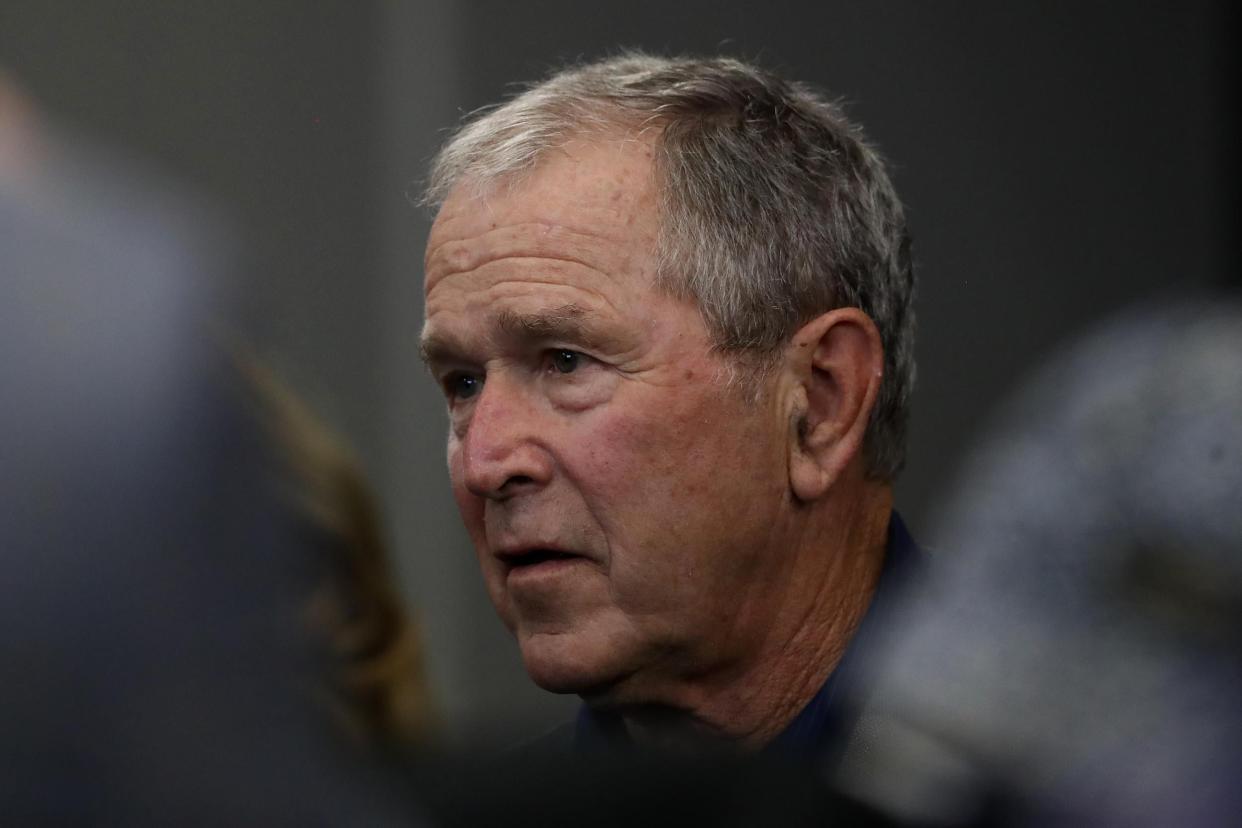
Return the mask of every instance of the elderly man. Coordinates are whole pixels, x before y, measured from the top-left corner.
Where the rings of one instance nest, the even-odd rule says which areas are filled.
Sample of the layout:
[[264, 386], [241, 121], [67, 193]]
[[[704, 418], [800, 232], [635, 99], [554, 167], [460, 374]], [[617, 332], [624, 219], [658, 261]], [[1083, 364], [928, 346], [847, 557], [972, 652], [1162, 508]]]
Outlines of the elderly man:
[[913, 277], [902, 209], [878, 156], [838, 108], [805, 87], [732, 59], [667, 59], [632, 54], [562, 72], [467, 124], [435, 160], [427, 201], [439, 206], [426, 254], [424, 358], [448, 401], [448, 462], [455, 497], [477, 553], [492, 602], [517, 639], [529, 675], [545, 690], [580, 694], [587, 704], [575, 727], [576, 742], [721, 743], [754, 750], [775, 743], [817, 751], [839, 732], [843, 660], [882, 585], [914, 548], [892, 509], [892, 482], [903, 464], [905, 423], [912, 384]]

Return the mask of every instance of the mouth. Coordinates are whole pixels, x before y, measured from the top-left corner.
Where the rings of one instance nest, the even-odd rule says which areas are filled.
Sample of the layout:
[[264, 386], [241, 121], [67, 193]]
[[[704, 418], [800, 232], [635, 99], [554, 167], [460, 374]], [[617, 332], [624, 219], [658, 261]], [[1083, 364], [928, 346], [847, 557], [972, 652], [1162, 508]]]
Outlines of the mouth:
[[556, 568], [570, 562], [587, 560], [582, 555], [557, 549], [542, 547], [524, 548], [498, 551], [495, 556], [504, 564], [507, 574], [519, 573]]

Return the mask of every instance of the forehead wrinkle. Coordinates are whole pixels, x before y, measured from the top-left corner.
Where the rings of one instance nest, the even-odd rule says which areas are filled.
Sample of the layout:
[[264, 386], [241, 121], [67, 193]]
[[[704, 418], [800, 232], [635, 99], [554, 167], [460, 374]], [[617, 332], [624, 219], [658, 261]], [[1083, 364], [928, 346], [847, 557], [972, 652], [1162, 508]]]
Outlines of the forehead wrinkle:
[[[543, 292], [538, 298], [538, 307], [531, 309], [531, 313], [539, 312], [543, 308], [573, 306], [581, 309], [583, 315], [605, 312], [620, 312], [621, 306], [608, 292], [581, 279], [570, 281], [557, 278], [544, 260], [518, 258], [513, 263], [523, 266], [546, 264], [534, 274], [514, 273], [510, 268], [502, 273], [503, 277], [481, 286], [459, 285], [451, 289], [444, 287], [434, 294], [428, 290], [426, 310], [425, 328], [444, 311], [467, 319], [493, 321], [492, 309], [516, 302], [528, 307], [532, 304], [531, 297], [524, 294], [532, 287], [539, 287]], [[559, 296], [559, 305], [554, 304]]]
[[592, 261], [591, 253], [602, 241], [614, 245], [624, 245], [625, 239], [607, 233], [578, 231], [562, 225], [545, 222], [528, 222], [520, 224], [494, 228], [471, 238], [452, 238], [436, 244], [429, 249], [425, 265], [428, 289], [445, 276], [473, 271], [491, 262], [508, 258], [538, 258], [563, 261], [580, 265], [599, 271], [598, 263]]

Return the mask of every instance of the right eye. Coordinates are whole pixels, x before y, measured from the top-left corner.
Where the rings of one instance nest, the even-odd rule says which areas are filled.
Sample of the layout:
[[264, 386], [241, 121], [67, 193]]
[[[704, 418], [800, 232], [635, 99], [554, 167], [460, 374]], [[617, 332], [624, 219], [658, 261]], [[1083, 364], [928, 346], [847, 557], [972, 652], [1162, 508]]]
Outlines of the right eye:
[[482, 385], [482, 378], [472, 374], [456, 372], [446, 377], [444, 381], [445, 392], [450, 401], [470, 399], [478, 393]]

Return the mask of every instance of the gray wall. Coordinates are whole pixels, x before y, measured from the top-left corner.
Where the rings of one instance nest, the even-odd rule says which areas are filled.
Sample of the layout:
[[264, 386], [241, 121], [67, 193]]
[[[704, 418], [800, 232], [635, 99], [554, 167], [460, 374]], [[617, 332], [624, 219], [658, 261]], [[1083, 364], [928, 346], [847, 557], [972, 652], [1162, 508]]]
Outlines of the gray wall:
[[1235, 29], [1223, 3], [1131, 4], [960, 3], [718, 2], [396, 2], [308, 3], [291, 0], [81, 3], [21, 0], [0, 8], [0, 61], [62, 122], [153, 162], [216, 202], [234, 221], [249, 248], [247, 301], [260, 324], [259, 349], [355, 447], [381, 493], [407, 591], [420, 609], [437, 689], [451, 733], [465, 739], [481, 729], [529, 734], [567, 715], [573, 704], [531, 687], [506, 636], [491, 614], [446, 488], [441, 406], [413, 350], [421, 314], [421, 252], [429, 217], [405, 198], [444, 131], [464, 112], [508, 94], [510, 82], [537, 77], [553, 65], [630, 46], [662, 51], [726, 52], [759, 60], [842, 95], [892, 161], [910, 213], [920, 271], [920, 377], [908, 471], [899, 488], [899, 504], [918, 533], [991, 405], [1050, 347], [1092, 320], [1143, 295], [1237, 278], [1232, 234], [1235, 127], [1226, 47]]

